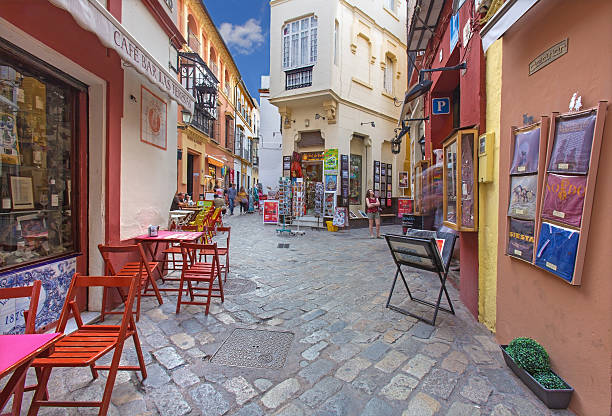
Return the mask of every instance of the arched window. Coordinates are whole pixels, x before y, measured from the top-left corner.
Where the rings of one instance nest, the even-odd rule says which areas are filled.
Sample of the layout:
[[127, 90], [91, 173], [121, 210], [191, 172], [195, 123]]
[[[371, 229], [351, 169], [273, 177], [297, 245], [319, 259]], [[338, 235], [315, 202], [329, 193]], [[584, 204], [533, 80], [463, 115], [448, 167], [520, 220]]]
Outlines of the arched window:
[[197, 24], [194, 17], [190, 14], [188, 17], [188, 45], [193, 51], [197, 53], [201, 53], [200, 43], [198, 33], [198, 29]]
[[225, 69], [224, 76], [224, 86], [226, 95], [230, 96], [230, 88], [231, 90], [230, 84], [230, 80], [229, 73], [227, 69]]
[[384, 82], [384, 88], [385, 92], [391, 95], [393, 94], [393, 90], [395, 63], [391, 56], [386, 55], [385, 59]]
[[210, 49], [210, 67], [213, 72], [216, 76], [218, 76], [218, 72], [217, 55], [215, 50], [213, 46], [211, 46]]

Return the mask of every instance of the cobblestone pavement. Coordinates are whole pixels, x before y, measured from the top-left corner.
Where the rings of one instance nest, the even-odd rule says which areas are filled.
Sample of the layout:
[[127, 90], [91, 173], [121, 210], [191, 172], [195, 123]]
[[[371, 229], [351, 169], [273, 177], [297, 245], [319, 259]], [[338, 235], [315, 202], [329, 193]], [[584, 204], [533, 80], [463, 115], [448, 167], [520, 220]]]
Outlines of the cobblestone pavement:
[[[491, 333], [475, 321], [459, 301], [457, 290], [449, 288], [458, 315], [440, 312], [436, 329], [384, 307], [395, 269], [384, 240], [369, 240], [367, 229], [330, 233], [326, 231], [307, 231], [305, 236], [281, 237], [275, 234], [275, 226], [261, 224], [261, 217], [255, 214], [230, 217], [227, 222], [232, 226], [231, 271], [226, 288], [225, 302], [215, 301], [208, 318], [201, 306], [188, 306], [175, 315], [176, 297], [166, 295], [160, 308], [152, 298], [143, 298], [143, 312], [138, 327], [147, 364], [148, 378], [141, 382], [139, 373], [120, 371], [113, 394], [110, 415], [278, 415], [289, 416], [312, 415], [414, 416], [421, 415], [572, 415], [567, 411], [549, 411], [507, 368]], [[99, 400], [105, 377], [92, 381], [89, 369], [54, 370], [49, 386], [51, 397], [59, 396], [82, 400]], [[409, 273], [408, 277], [420, 297], [437, 295], [436, 277]], [[248, 360], [251, 366], [281, 363], [283, 351], [288, 351], [286, 362], [281, 369], [249, 368], [225, 365]], [[42, 409], [40, 414], [96, 414], [92, 409]], [[416, 311], [419, 306], [405, 300], [401, 290], [396, 289], [393, 302]], [[227, 350], [211, 359], [230, 335], [238, 341], [239, 348]], [[260, 331], [250, 338], [236, 328], [284, 332], [270, 336]], [[133, 345], [124, 350], [125, 361], [136, 363]], [[400, 226], [387, 226], [382, 232], [400, 232]], [[278, 248], [278, 243], [289, 243], [289, 248]]]

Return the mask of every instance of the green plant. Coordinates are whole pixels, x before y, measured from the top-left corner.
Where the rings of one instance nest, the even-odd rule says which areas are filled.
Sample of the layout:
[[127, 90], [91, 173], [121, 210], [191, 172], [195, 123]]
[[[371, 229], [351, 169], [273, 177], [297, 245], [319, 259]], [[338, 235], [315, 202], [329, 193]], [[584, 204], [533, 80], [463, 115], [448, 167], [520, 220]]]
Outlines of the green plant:
[[548, 389], [566, 389], [570, 387], [559, 377], [551, 371], [547, 372], [541, 373], [534, 376], [535, 379], [544, 387]]
[[549, 357], [546, 351], [541, 345], [531, 338], [516, 338], [510, 342], [510, 343], [506, 349], [506, 351], [519, 367], [524, 369], [533, 376], [543, 373], [550, 372], [550, 362]]

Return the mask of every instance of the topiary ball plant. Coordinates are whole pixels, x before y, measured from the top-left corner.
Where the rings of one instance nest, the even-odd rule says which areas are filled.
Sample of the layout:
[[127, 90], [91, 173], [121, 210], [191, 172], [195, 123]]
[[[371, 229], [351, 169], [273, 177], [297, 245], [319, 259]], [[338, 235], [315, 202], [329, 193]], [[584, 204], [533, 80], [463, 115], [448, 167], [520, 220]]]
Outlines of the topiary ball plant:
[[512, 340], [506, 349], [506, 351], [519, 367], [524, 369], [533, 376], [550, 371], [550, 362], [549, 357], [546, 351], [541, 345], [531, 338], [521, 338], [523, 337]]

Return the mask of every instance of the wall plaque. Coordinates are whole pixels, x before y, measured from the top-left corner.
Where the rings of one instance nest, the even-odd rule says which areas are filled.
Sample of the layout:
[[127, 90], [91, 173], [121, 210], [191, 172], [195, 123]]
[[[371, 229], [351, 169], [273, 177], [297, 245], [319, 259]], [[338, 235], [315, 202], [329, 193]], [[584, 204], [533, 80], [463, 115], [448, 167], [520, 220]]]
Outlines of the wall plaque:
[[567, 53], [568, 49], [568, 37], [545, 51], [529, 63], [529, 75], [533, 74], [562, 56]]

